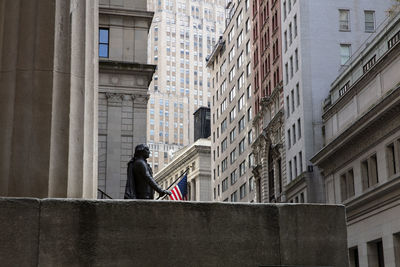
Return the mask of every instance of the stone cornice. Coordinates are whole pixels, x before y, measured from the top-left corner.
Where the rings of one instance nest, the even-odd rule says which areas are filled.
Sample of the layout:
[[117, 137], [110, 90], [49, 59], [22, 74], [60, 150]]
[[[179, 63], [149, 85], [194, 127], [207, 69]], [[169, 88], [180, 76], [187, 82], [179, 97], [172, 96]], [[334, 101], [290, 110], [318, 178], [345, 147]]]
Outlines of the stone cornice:
[[400, 85], [399, 87], [389, 92], [386, 96], [373, 106], [362, 116], [353, 123], [348, 127], [334, 139], [320, 150], [311, 160], [314, 164], [321, 164], [325, 160], [332, 156], [336, 152], [347, 144], [352, 142], [358, 136], [368, 129], [370, 127], [377, 121], [384, 119], [384, 115], [391, 112], [392, 109], [395, 115], [397, 111], [400, 107]]
[[400, 194], [396, 193], [395, 192], [400, 190], [400, 176], [391, 179], [387, 182], [383, 184], [371, 188], [366, 192], [362, 193], [360, 196], [352, 198], [342, 203], [346, 206], [346, 210], [348, 215], [347, 221], [353, 221], [362, 216], [380, 208], [384, 206], [387, 207], [391, 203], [398, 201], [400, 201]]
[[150, 21], [151, 22], [153, 18], [154, 14], [155, 13], [151, 11], [137, 10], [122, 8], [111, 7], [99, 5], [99, 14], [102, 15], [104, 14], [107, 15], [127, 16], [132, 17], [139, 17], [144, 18]]
[[308, 175], [308, 173], [307, 172], [303, 172], [297, 177], [285, 186], [285, 190], [286, 194], [289, 194], [297, 188], [302, 184], [306, 184], [306, 179]]
[[152, 77], [156, 69], [156, 65], [148, 64], [144, 64], [133, 62], [125, 62], [110, 60], [99, 60], [99, 73], [116, 73], [132, 75], [143, 75], [147, 77], [148, 81], [147, 88], [150, 84], [152, 79]]
[[[196, 145], [194, 144], [181, 154], [170, 162], [167, 166], [159, 171], [155, 176], [155, 178], [157, 181], [166, 177], [170, 175], [178, 169], [179, 169], [183, 166], [186, 166], [191, 163], [191, 160], [193, 160], [195, 155], [205, 154], [210, 156], [210, 164], [211, 162], [211, 146], [200, 145]], [[196, 169], [198, 169], [197, 166]]]

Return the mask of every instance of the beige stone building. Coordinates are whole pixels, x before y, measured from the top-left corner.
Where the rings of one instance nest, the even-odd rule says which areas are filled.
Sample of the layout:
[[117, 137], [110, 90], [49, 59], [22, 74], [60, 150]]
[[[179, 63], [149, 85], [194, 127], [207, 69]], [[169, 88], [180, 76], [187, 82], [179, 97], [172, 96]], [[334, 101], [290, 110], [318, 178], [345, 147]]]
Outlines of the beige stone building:
[[171, 161], [174, 152], [188, 145], [193, 143], [193, 113], [201, 106], [209, 107], [211, 96], [211, 80], [207, 73], [205, 61], [206, 56], [211, 53], [213, 45], [224, 29], [225, 1], [221, 0], [200, 0], [196, 1], [176, 0], [148, 0], [149, 9], [155, 12], [154, 18], [149, 35], [149, 48], [148, 55], [149, 61], [158, 66], [149, 89], [151, 95], [148, 108], [147, 140], [152, 153], [148, 161], [156, 172]]
[[250, 0], [230, 2], [226, 9], [228, 14], [226, 28], [223, 35], [218, 41], [208, 59], [207, 66], [211, 75], [212, 101], [211, 110], [212, 174], [212, 180], [213, 200], [219, 201], [244, 202], [255, 202], [254, 178], [252, 173], [253, 157], [251, 146], [253, 141], [252, 124], [253, 117], [252, 102], [252, 90], [251, 86], [252, 76], [250, 60], [252, 51], [252, 46], [250, 38], [251, 32], [251, 11]]
[[0, 157], [0, 196], [31, 197], [45, 198], [52, 197], [95, 198], [97, 191], [97, 135], [98, 27], [98, 0], [49, 1], [35, 0], [25, 1], [14, 0], [0, 2]]
[[135, 146], [142, 143], [146, 143], [146, 137], [148, 88], [150, 82], [156, 66], [147, 64], [147, 38], [154, 12], [147, 11], [147, 0], [131, 0], [127, 1], [113, 0], [101, 0], [99, 10], [99, 120], [98, 143], [99, 147], [98, 170], [99, 188], [113, 198], [123, 198], [127, 174], [127, 163], [133, 155]]
[[323, 117], [324, 146], [311, 160], [321, 169], [326, 193], [325, 197], [328, 203], [342, 203], [346, 206], [347, 216], [348, 244], [351, 266], [368, 267], [366, 266], [389, 267], [400, 266], [400, 112], [400, 13], [387, 20], [367, 42], [364, 48], [349, 61], [348, 66], [333, 83], [328, 97], [325, 102]]
[[211, 141], [208, 139], [199, 139], [191, 145], [179, 150], [174, 157], [172, 161], [155, 175], [155, 179], [162, 188], [166, 189], [176, 181], [177, 185], [179, 179], [186, 170], [188, 170], [187, 176], [188, 186], [188, 200], [195, 201], [212, 201], [211, 188]]

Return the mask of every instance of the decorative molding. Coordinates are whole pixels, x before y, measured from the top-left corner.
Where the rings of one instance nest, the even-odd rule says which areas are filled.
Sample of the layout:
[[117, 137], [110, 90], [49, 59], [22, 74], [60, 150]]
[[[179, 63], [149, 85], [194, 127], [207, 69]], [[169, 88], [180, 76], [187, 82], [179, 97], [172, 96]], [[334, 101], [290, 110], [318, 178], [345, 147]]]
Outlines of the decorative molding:
[[150, 97], [150, 95], [146, 94], [132, 94], [131, 97], [132, 101], [136, 104], [142, 104], [147, 105], [148, 101]]
[[124, 95], [119, 93], [112, 93], [106, 92], [108, 93], [105, 93], [107, 100], [108, 105], [111, 106], [122, 106], [122, 102], [124, 98]]

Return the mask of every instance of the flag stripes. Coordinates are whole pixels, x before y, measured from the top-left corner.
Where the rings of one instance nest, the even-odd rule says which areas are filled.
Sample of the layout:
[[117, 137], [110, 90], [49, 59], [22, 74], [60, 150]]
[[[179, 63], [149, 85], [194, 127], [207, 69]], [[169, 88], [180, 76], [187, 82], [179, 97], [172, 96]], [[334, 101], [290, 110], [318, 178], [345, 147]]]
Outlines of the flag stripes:
[[171, 200], [187, 200], [187, 174], [185, 174], [179, 183], [171, 189], [171, 195], [169, 196]]

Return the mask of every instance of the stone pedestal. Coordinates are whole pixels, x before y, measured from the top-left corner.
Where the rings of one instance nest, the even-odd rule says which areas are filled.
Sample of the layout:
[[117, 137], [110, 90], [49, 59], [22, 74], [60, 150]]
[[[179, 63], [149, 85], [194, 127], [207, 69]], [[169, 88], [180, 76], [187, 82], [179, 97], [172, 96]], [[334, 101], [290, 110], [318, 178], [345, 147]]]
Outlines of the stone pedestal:
[[97, 102], [98, 61], [97, 57], [98, 23], [98, 0], [32, 0], [28, 1], [15, 0], [0, 2], [0, 179], [0, 196], [62, 197], [91, 198], [96, 197], [97, 187]]
[[344, 206], [324, 205], [296, 205], [238, 204], [162, 201], [120, 200], [97, 201], [89, 200], [62, 200], [48, 199], [39, 201], [35, 199], [0, 199], [0, 255], [3, 266], [204, 266], [318, 266], [347, 267], [348, 263]]

